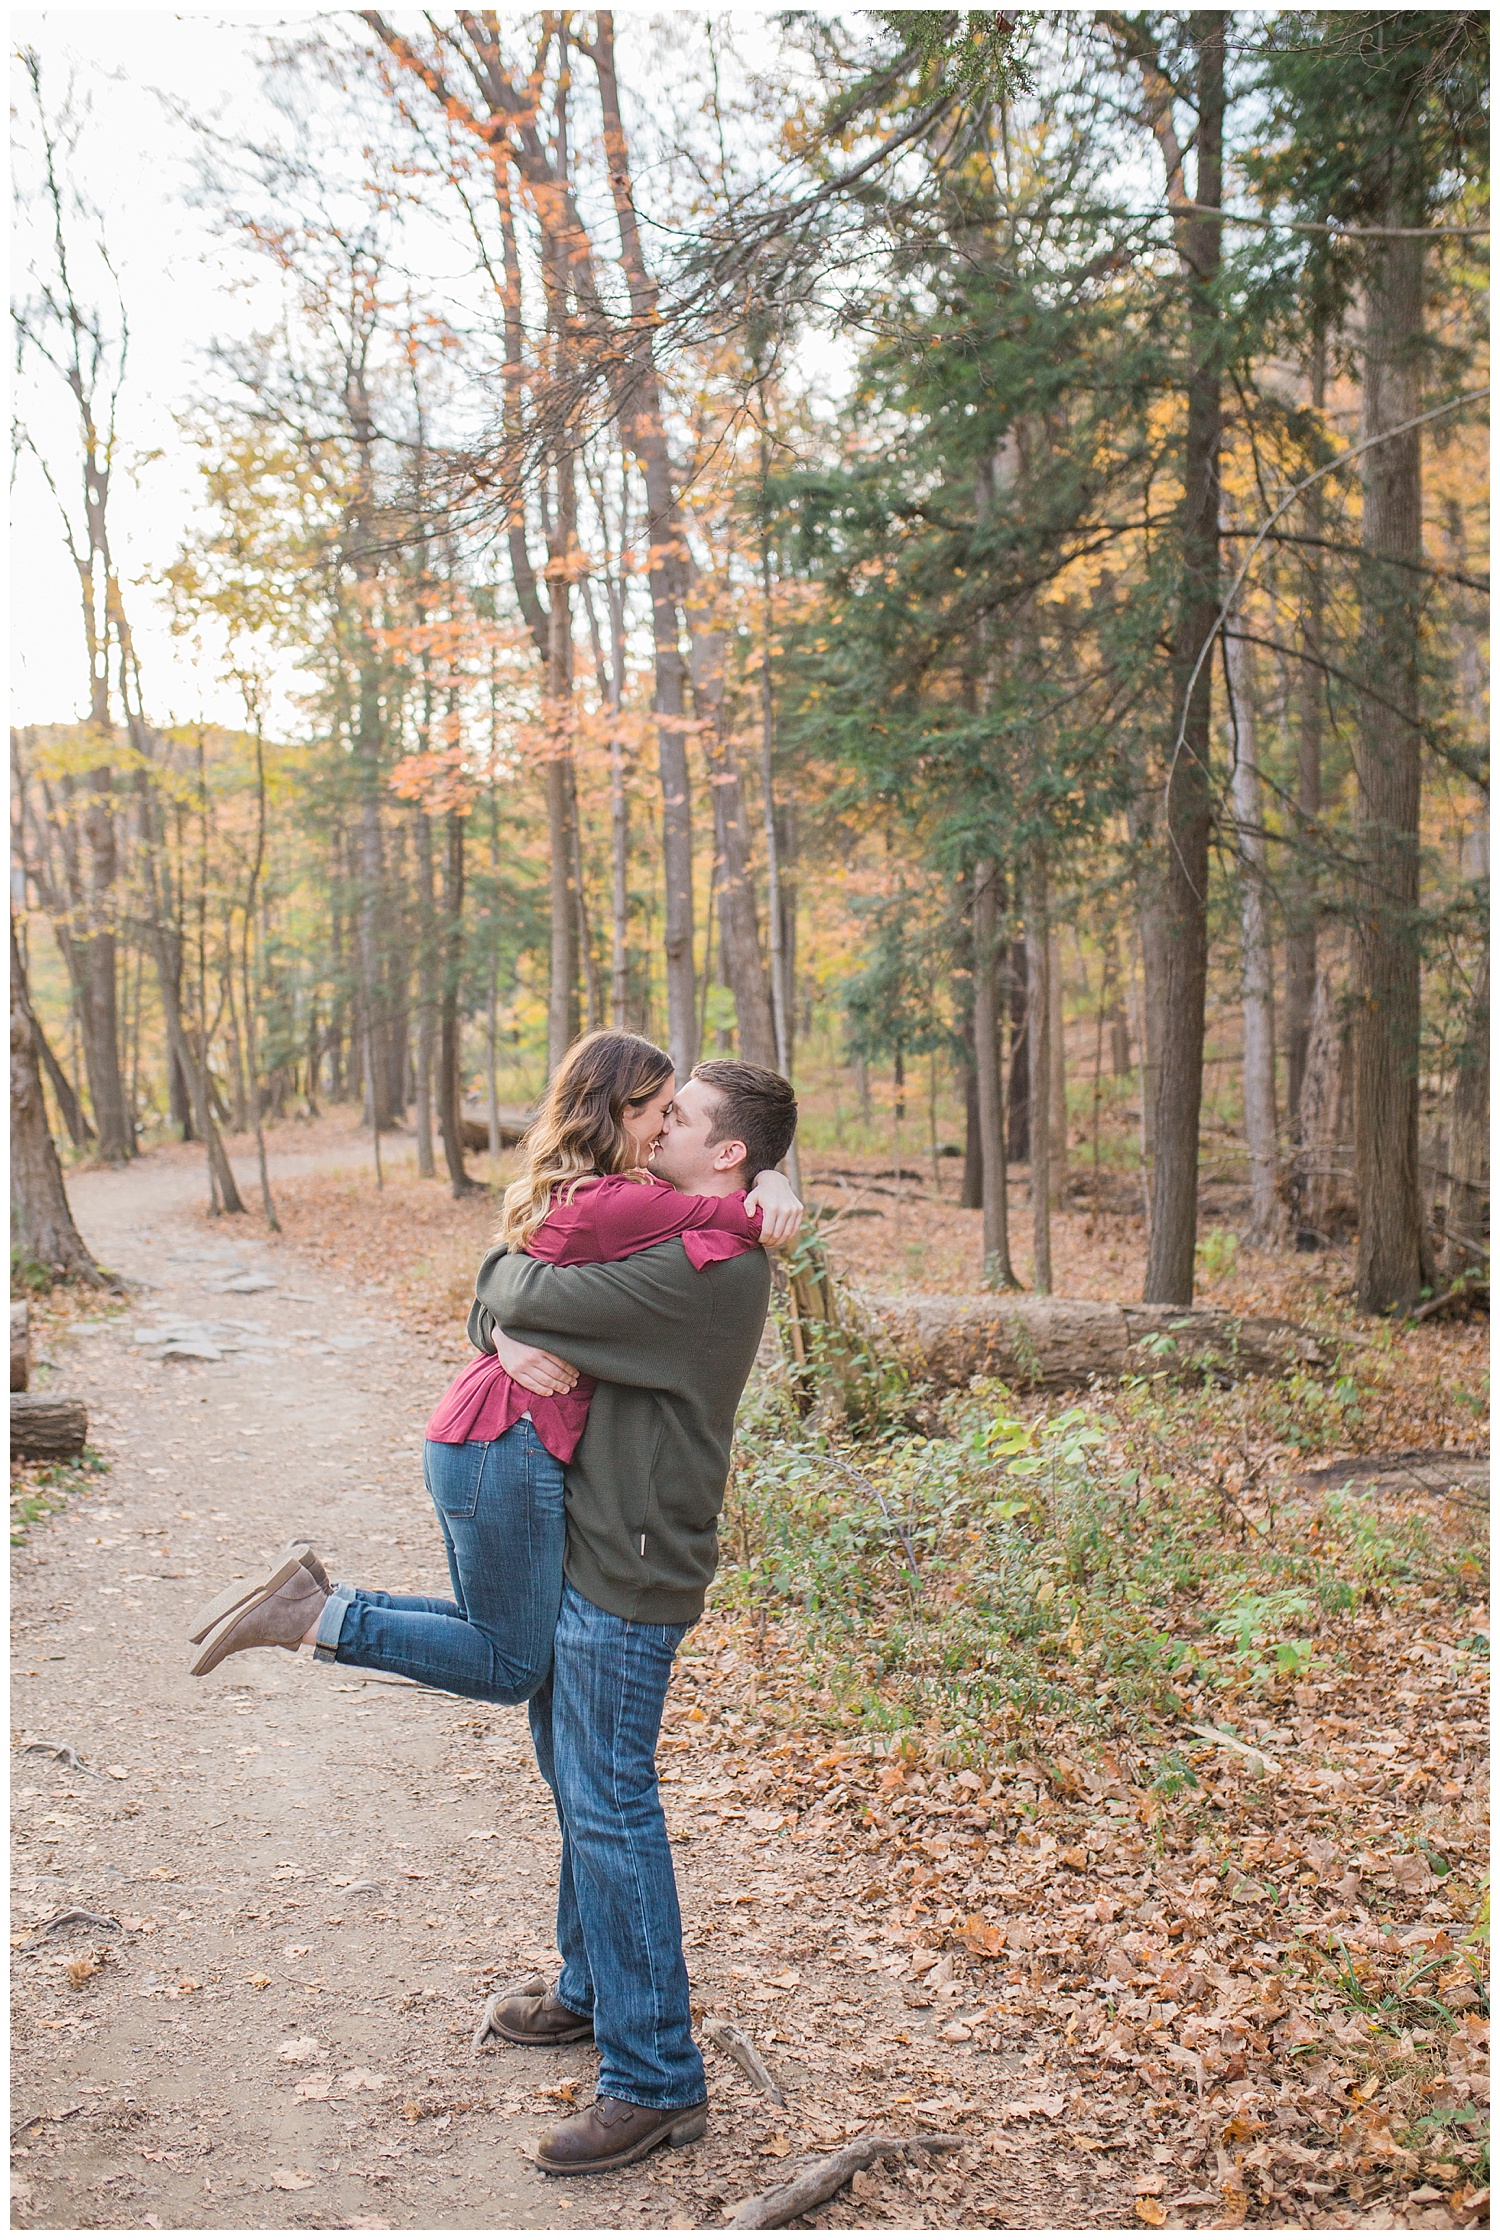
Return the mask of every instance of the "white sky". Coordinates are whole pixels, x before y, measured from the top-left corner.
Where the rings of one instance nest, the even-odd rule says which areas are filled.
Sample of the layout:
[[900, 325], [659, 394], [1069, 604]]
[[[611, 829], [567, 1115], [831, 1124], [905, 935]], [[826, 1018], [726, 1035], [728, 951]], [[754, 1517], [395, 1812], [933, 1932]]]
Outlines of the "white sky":
[[[93, 124], [81, 152], [77, 175], [85, 196], [102, 206], [131, 327], [130, 363], [119, 419], [125, 455], [117, 469], [110, 523], [146, 679], [146, 700], [157, 720], [243, 720], [239, 698], [218, 674], [214, 653], [174, 638], [150, 579], [171, 561], [196, 501], [194, 456], [183, 445], [173, 416], [207, 383], [206, 345], [270, 320], [270, 281], [263, 266], [225, 243], [193, 201], [193, 136], [172, 108], [220, 123], [236, 137], [253, 132], [262, 105], [255, 62], [266, 36], [336, 13], [317, 7], [144, 9], [65, 6], [12, 14], [12, 46], [37, 49], [51, 105], [62, 97], [71, 77], [93, 104]], [[34, 461], [22, 449], [13, 480], [11, 721], [23, 724], [75, 719], [86, 707], [87, 681], [78, 594], [54, 504]], [[46, 374], [17, 383], [14, 407], [61, 477], [77, 471], [69, 402], [59, 383]], [[28, 294], [25, 219], [13, 231], [12, 292]], [[619, 14], [657, 19], [679, 12], [701, 24], [707, 11], [620, 9]], [[711, 10], [750, 25], [771, 9]], [[12, 83], [16, 107], [24, 113], [30, 88]]]
[[[161, 608], [140, 581], [169, 562], [195, 496], [193, 462], [180, 444], [173, 417], [202, 373], [203, 347], [212, 334], [242, 332], [252, 322], [250, 262], [228, 263], [203, 214], [190, 207], [190, 137], [168, 112], [174, 98], [201, 115], [230, 115], [242, 127], [251, 120], [257, 92], [250, 55], [260, 30], [295, 20], [285, 10], [184, 12], [60, 8], [11, 16], [13, 45], [36, 48], [51, 98], [61, 98], [71, 74], [94, 103], [94, 122], [79, 169], [83, 190], [103, 207], [131, 327], [129, 370], [119, 418], [126, 449], [111, 510], [153, 710], [169, 718], [201, 714], [241, 721], [239, 701], [166, 630]], [[78, 596], [54, 504], [34, 463], [21, 455], [13, 488], [12, 720], [19, 723], [67, 720], [86, 706], [87, 679]], [[62, 476], [75, 458], [66, 399], [55, 380], [21, 383], [15, 403]], [[17, 298], [27, 293], [24, 232], [17, 238], [12, 277]]]

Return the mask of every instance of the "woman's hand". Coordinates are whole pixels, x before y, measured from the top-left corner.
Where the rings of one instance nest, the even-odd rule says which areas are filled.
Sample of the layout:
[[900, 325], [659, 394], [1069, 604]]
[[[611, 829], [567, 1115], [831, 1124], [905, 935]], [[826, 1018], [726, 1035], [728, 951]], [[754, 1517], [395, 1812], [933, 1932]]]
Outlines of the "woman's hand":
[[574, 1366], [540, 1348], [521, 1344], [497, 1328], [492, 1332], [496, 1355], [501, 1365], [517, 1384], [537, 1397], [559, 1396], [571, 1391], [577, 1384], [579, 1373]]
[[804, 1208], [785, 1177], [776, 1170], [765, 1170], [757, 1175], [745, 1201], [747, 1212], [761, 1211], [762, 1217], [761, 1242], [766, 1246], [783, 1247], [795, 1239], [803, 1218]]

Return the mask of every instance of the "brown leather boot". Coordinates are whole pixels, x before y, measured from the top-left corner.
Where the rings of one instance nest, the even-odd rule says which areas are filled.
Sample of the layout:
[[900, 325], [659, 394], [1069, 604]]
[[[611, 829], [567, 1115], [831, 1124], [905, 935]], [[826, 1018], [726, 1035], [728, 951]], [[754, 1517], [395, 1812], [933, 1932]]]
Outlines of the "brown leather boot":
[[638, 2161], [664, 2141], [680, 2147], [703, 2137], [707, 2126], [707, 2101], [690, 2108], [654, 2110], [611, 2097], [599, 2098], [542, 2135], [535, 2145], [534, 2158], [541, 2168], [556, 2174], [583, 2174], [616, 2168]]
[[329, 1594], [300, 1559], [285, 1561], [257, 1584], [244, 1604], [227, 1616], [209, 1636], [206, 1645], [191, 1667], [194, 1676], [205, 1676], [230, 1654], [258, 1647], [278, 1647], [295, 1651], [305, 1635], [319, 1621]]
[[538, 1975], [491, 1995], [473, 2039], [474, 2050], [481, 2050], [487, 2038], [493, 2035], [522, 2046], [553, 2047], [593, 2037], [592, 2021], [566, 2008]]

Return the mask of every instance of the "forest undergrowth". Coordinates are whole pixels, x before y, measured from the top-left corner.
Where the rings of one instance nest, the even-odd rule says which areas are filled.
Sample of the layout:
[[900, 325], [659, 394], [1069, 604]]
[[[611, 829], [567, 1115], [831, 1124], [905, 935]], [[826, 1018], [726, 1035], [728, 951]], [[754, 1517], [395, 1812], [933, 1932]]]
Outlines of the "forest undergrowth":
[[[1033, 2107], [1087, 2146], [1127, 2127], [1190, 2152], [1198, 2190], [1173, 2193], [1181, 2168], [1138, 2185], [1141, 2221], [1361, 2222], [1476, 2224], [1487, 2216], [1486, 1510], [1472, 1458], [1485, 1448], [1483, 1324], [1371, 1324], [1344, 1304], [1325, 1255], [1312, 1271], [1267, 1255], [1263, 1293], [1313, 1327], [1331, 1367], [1216, 1389], [1160, 1377], [1045, 1399], [982, 1383], [934, 1409], [891, 1379], [877, 1419], [859, 1430], [806, 1413], [779, 1367], [759, 1370], [743, 1407], [706, 1644], [732, 1648], [681, 1715], [724, 1724], [747, 1802], [870, 1866], [860, 1914], [919, 2008], [950, 2008], [943, 2036], [1017, 2048], [1048, 2081]], [[344, 1178], [307, 1176], [281, 1191], [288, 1239], [390, 1295], [410, 1322], [463, 1359], [461, 1314], [494, 1199], [453, 1200], [397, 1173], [380, 1197]]]

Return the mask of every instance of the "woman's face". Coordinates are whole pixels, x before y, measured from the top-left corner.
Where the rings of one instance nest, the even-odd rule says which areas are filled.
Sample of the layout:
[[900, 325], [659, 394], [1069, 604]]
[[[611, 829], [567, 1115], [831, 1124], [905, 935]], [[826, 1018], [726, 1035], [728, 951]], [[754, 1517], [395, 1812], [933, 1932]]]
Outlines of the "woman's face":
[[622, 1124], [634, 1147], [636, 1165], [646, 1166], [660, 1134], [675, 1091], [675, 1077], [669, 1074], [663, 1083], [644, 1098], [625, 1104], [622, 1113]]

